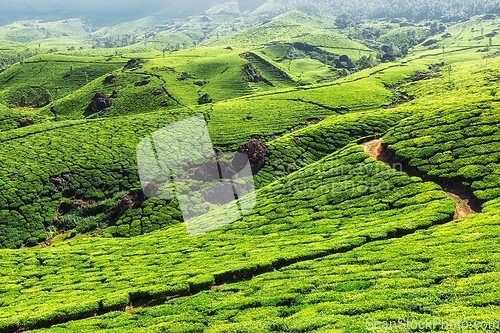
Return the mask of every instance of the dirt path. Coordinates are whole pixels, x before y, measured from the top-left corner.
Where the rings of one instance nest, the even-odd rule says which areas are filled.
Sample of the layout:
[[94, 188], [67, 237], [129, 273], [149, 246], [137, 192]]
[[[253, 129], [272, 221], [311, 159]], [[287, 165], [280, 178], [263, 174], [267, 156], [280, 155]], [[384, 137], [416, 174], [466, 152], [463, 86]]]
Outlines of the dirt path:
[[379, 140], [374, 140], [364, 143], [361, 145], [366, 153], [370, 155], [372, 157], [378, 160], [383, 161], [382, 157], [383, 151], [382, 143], [382, 139], [377, 139]]
[[[464, 188], [454, 188], [452, 192], [447, 186], [442, 186], [446, 194], [455, 201], [456, 205], [455, 220], [463, 218], [469, 215], [477, 213], [479, 211], [473, 208], [471, 202], [473, 201], [472, 194]], [[365, 152], [374, 158], [387, 164], [392, 167], [397, 166], [398, 171], [401, 171], [402, 163], [398, 163], [395, 161], [394, 154], [386, 149], [382, 144], [382, 139], [377, 139], [361, 144]], [[426, 180], [425, 175], [416, 174], [414, 169], [410, 172], [406, 172], [412, 176], [418, 176]], [[403, 169], [402, 171], [408, 171]]]

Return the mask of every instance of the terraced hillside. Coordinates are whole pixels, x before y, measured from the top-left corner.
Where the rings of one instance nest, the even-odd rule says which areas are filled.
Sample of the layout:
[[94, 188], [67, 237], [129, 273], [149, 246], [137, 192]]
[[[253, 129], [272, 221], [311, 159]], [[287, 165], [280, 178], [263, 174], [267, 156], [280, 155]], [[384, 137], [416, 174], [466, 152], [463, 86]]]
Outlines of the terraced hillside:
[[124, 60], [112, 61], [105, 61], [105, 58], [97, 58], [41, 55], [31, 58], [10, 68], [1, 74], [0, 85], [2, 91], [0, 99], [4, 104], [14, 105], [20, 107], [40, 107], [65, 96], [73, 91], [82, 87], [88, 83], [105, 74], [122, 67], [124, 63]]
[[32, 112], [21, 110], [14, 110], [4, 105], [0, 104], [0, 131], [6, 131], [19, 128], [20, 127], [29, 126], [37, 122], [42, 122], [44, 117], [32, 113]]
[[430, 326], [432, 331], [443, 331], [452, 325], [462, 325], [473, 331], [494, 331], [498, 324], [498, 254], [498, 203], [491, 205], [481, 214], [443, 225], [437, 226], [400, 238], [375, 241], [344, 253], [333, 254], [320, 259], [308, 260], [257, 276], [247, 281], [234, 281], [191, 296], [172, 299], [161, 305], [145, 308], [130, 309], [125, 312], [116, 311], [97, 317], [56, 326], [39, 332], [79, 332], [83, 331], [124, 332], [184, 332], [225, 332], [237, 330], [252, 332], [327, 332], [349, 330], [366, 331], [383, 328], [390, 324], [402, 331], [409, 327]]
[[[299, 92], [287, 92], [271, 103], [269, 98], [256, 97], [234, 100], [218, 103], [209, 108], [183, 108], [143, 115], [84, 122], [72, 121], [45, 124], [28, 127], [21, 132], [6, 132], [0, 140], [3, 148], [2, 170], [6, 194], [11, 189], [12, 195], [4, 195], [2, 205], [9, 227], [2, 232], [3, 247], [19, 246], [25, 243], [34, 244], [45, 239], [49, 230], [67, 229], [61, 221], [67, 213], [91, 203], [101, 202], [105, 205], [109, 198], [124, 191], [130, 191], [139, 186], [135, 154], [136, 146], [144, 136], [186, 116], [204, 113], [210, 118], [208, 125], [214, 142], [220, 149], [235, 150], [246, 143], [257, 132], [262, 138], [269, 139], [294, 128], [299, 125], [306, 126], [309, 121], [347, 112], [352, 108], [356, 111], [390, 104], [391, 92], [386, 90], [379, 81], [373, 79], [371, 99], [366, 96], [361, 100], [352, 99], [342, 102], [342, 97], [368, 86], [368, 82], [363, 85], [359, 82], [346, 83], [340, 86], [319, 87], [317, 93], [339, 97], [324, 106], [303, 100], [296, 100]], [[281, 115], [285, 121], [276, 124], [274, 111], [278, 108], [282, 109]], [[34, 150], [39, 152], [37, 161], [28, 163]], [[107, 204], [117, 205], [120, 197]], [[93, 209], [100, 213], [102, 208]], [[107, 214], [103, 219], [110, 220]]]
[[[199, 237], [190, 238], [185, 235], [184, 226], [179, 225], [161, 233], [127, 241], [118, 240], [98, 241], [90, 239], [37, 251], [37, 257], [31, 257], [33, 250], [20, 250], [11, 253], [26, 254], [23, 267], [10, 261], [8, 252], [2, 252], [2, 261], [9, 269], [2, 279], [4, 283], [13, 287], [5, 291], [4, 304], [5, 316], [2, 320], [5, 329], [20, 327], [32, 323], [36, 326], [61, 321], [60, 312], [67, 314], [63, 316], [78, 317], [102, 310], [107, 311], [127, 306], [130, 299], [165, 297], [193, 293], [234, 278], [249, 276], [282, 267], [303, 259], [347, 251], [368, 241], [412, 232], [417, 229], [451, 220], [454, 210], [453, 202], [433, 184], [420, 182], [367, 158], [362, 149], [354, 146], [346, 149], [258, 192], [259, 202], [251, 215], [228, 227]], [[42, 287], [46, 291], [36, 296], [31, 292], [28, 298], [21, 297], [15, 285], [24, 284], [30, 280], [32, 292]], [[22, 308], [30, 308], [39, 315], [30, 316], [26, 313], [13, 317], [14, 312]], [[48, 265], [44, 273], [33, 270], [32, 265]], [[401, 225], [399, 215], [411, 217], [406, 225]], [[295, 206], [301, 202], [301, 209], [290, 215], [290, 208]], [[203, 219], [217, 219], [219, 213], [215, 211]], [[91, 248], [91, 256], [82, 256], [77, 253]], [[342, 189], [332, 196], [331, 187]], [[344, 174], [343, 167], [350, 167], [349, 174]], [[63, 275], [60, 267], [68, 269]], [[84, 280], [78, 279], [83, 275], [88, 277]], [[10, 280], [16, 276], [23, 280]], [[154, 262], [158, 269], [151, 269]], [[168, 255], [178, 253], [180, 257]], [[152, 278], [157, 282], [151, 286]], [[370, 184], [380, 184], [372, 188]]]
[[[419, 45], [405, 58], [366, 68], [331, 82], [308, 84], [278, 60], [296, 41], [280, 41], [266, 29], [249, 45], [223, 44], [170, 53], [151, 52], [87, 58], [64, 55], [35, 56], [0, 73], [0, 247], [0, 332], [365, 332], [394, 322], [398, 331], [412, 331], [411, 325], [433, 324], [426, 331], [454, 331], [449, 324], [458, 321], [470, 331], [494, 331], [498, 320], [499, 294], [498, 222], [500, 195], [498, 139], [500, 121], [498, 36], [473, 44], [447, 44], [449, 39], [436, 34], [436, 47]], [[254, 176], [257, 204], [248, 214], [218, 228], [231, 212], [228, 206], [199, 202], [205, 214], [188, 222], [202, 230], [212, 230], [190, 238], [177, 198], [148, 198], [139, 179], [136, 145], [165, 126], [199, 115], [203, 116], [216, 152], [250, 151], [249, 139], [268, 147]], [[336, 40], [330, 46], [312, 40], [294, 47], [329, 53], [346, 46]], [[51, 93], [47, 104], [30, 103], [24, 90], [41, 87]], [[89, 80], [62, 79], [68, 72], [86, 72]], [[315, 79], [328, 76], [311, 72], [308, 64], [303, 71]], [[94, 108], [110, 96], [111, 104], [99, 111]], [[240, 198], [242, 208], [253, 199], [249, 196]], [[460, 25], [448, 28], [451, 34], [461, 29]], [[266, 39], [264, 48], [253, 47]], [[490, 29], [500, 21], [489, 20]], [[320, 61], [307, 55], [307, 62]], [[29, 75], [36, 69], [40, 76]]]

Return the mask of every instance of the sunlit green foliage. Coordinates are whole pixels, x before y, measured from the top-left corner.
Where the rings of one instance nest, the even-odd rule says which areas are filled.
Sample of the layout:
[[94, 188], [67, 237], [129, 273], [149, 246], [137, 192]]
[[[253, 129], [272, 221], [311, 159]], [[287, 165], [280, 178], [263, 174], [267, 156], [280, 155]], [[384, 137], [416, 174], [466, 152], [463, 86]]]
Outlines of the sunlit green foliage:
[[[438, 42], [416, 47], [407, 59], [366, 69], [332, 83], [295, 87], [328, 76], [329, 69], [314, 57], [303, 58], [287, 67], [280, 60], [287, 42], [302, 41], [336, 54], [335, 48], [360, 55], [368, 49], [324, 26], [334, 23], [292, 12], [264, 25], [262, 29], [239, 34], [240, 48], [229, 38], [220, 40], [217, 46], [174, 52], [133, 54], [143, 60], [139, 69], [122, 69], [129, 57], [84, 58], [58, 55], [35, 57], [0, 74], [0, 152], [0, 246], [19, 249], [0, 249], [0, 331], [13, 332], [61, 324], [45, 331], [76, 332], [366, 332], [366, 320], [496, 320], [498, 309], [498, 222], [500, 197], [498, 77], [495, 41], [484, 51], [484, 39], [452, 38], [463, 26], [449, 27], [452, 37], [434, 36]], [[215, 147], [220, 151], [235, 151], [256, 135], [266, 142], [271, 153], [256, 179], [257, 207], [237, 222], [195, 237], [188, 237], [177, 200], [145, 199], [119, 210], [123, 199], [140, 188], [134, 151], [141, 138], [169, 124], [203, 113]], [[453, 222], [456, 206], [436, 183], [409, 176], [369, 157], [356, 143], [381, 136], [385, 145], [429, 179], [458, 180], [485, 203], [482, 212]], [[114, 93], [113, 105], [99, 114], [89, 114], [88, 105], [95, 92]], [[35, 112], [26, 89], [42, 86], [51, 93], [51, 103]], [[250, 62], [273, 84], [244, 82], [241, 70]], [[196, 220], [201, 231], [217, 224], [227, 212], [215, 209]], [[384, 32], [385, 43], [398, 44], [420, 27]], [[92, 68], [93, 77], [83, 83], [79, 70]], [[214, 101], [198, 107], [198, 97], [208, 93]], [[484, 34], [495, 29], [496, 20], [488, 20]], [[34, 124], [20, 129], [19, 119], [33, 120]], [[62, 81], [67, 69], [78, 73]], [[165, 304], [140, 310], [142, 305], [151, 306], [163, 300]], [[311, 74], [301, 82], [299, 72]], [[34, 69], [44, 74], [38, 77], [31, 75]], [[2, 106], [7, 103], [18, 105], [15, 109]], [[22, 247], [47, 241], [34, 248]]]
[[[123, 66], [123, 60], [116, 62], [117, 61], [106, 62], [104, 58], [92, 58], [61, 56], [35, 56], [0, 73], [0, 100], [5, 104], [12, 104], [18, 106], [31, 106], [40, 107], [60, 98], [89, 83], [93, 80], [105, 74]], [[41, 97], [34, 93], [41, 89], [50, 96], [37, 101]], [[30, 97], [33, 93], [36, 96]], [[23, 95], [25, 102], [23, 103]]]
[[[461, 179], [474, 189], [477, 196], [482, 200], [486, 201], [498, 198], [500, 194], [497, 188], [497, 173], [499, 169], [500, 154], [498, 156], [498, 124], [500, 120], [498, 116], [498, 109], [488, 105], [431, 113], [426, 113], [409, 119], [395, 129], [386, 140], [390, 148], [395, 150], [400, 157], [432, 176], [451, 179], [457, 178]], [[411, 128], [411, 136], [408, 136], [408, 128]]]
[[215, 290], [206, 291], [194, 296], [181, 298], [153, 308], [143, 309], [131, 314], [115, 312], [108, 315], [58, 326], [42, 332], [74, 332], [102, 329], [106, 332], [139, 332], [145, 329], [151, 332], [161, 332], [166, 329], [173, 332], [181, 327], [190, 328], [190, 332], [226, 332], [232, 329], [243, 329], [248, 332], [327, 332], [357, 329], [363, 332], [373, 324], [396, 323], [399, 331], [411, 331], [404, 326], [421, 325], [431, 327], [430, 331], [439, 331], [443, 328], [442, 324], [453, 325], [460, 323], [469, 325], [472, 331], [494, 331], [498, 325], [498, 287], [499, 283], [498, 224], [499, 211], [498, 202], [488, 207], [483, 214], [470, 217], [461, 221], [431, 228], [400, 239], [379, 241], [364, 245], [347, 253], [333, 255], [323, 259], [303, 262], [271, 273], [263, 274], [249, 281], [227, 284]]
[[[396, 236], [451, 219], [454, 212], [454, 204], [436, 185], [411, 178], [367, 157], [360, 147], [350, 146], [344, 150], [287, 177], [259, 191], [257, 205], [250, 215], [236, 223], [201, 236], [188, 238], [183, 225], [130, 240], [106, 239], [81, 239], [34, 251], [30, 249], [0, 251], [0, 259], [4, 268], [0, 274], [4, 292], [2, 297], [3, 311], [0, 317], [0, 328], [15, 326], [35, 325], [38, 321], [55, 320], [63, 313], [76, 316], [101, 309], [119, 308], [140, 295], [179, 295], [206, 288], [231, 276], [252, 275], [256, 272], [270, 270], [274, 265], [349, 249], [363, 244], [370, 240]], [[215, 222], [220, 214], [215, 211], [197, 220], [200, 225]], [[19, 294], [24, 287], [31, 292]]]
[[264, 168], [255, 177], [256, 185], [261, 186], [267, 184], [317, 161], [331, 153], [345, 146], [354, 140], [366, 137], [381, 135], [411, 113], [407, 111], [398, 109], [396, 110], [375, 110], [366, 112], [329, 117], [323, 121], [283, 136], [269, 143], [270, 157]]

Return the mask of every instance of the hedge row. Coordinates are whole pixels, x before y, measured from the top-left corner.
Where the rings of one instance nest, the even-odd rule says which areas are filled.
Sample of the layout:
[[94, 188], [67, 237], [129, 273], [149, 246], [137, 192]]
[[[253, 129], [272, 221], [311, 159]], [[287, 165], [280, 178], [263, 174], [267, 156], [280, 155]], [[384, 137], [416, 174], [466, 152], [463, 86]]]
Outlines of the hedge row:
[[[64, 210], [60, 208], [65, 201], [72, 200], [76, 206], [84, 206], [114, 197], [117, 193], [129, 191], [140, 186], [135, 154], [136, 146], [145, 135], [171, 122], [185, 118], [186, 114], [180, 112], [176, 114], [159, 114], [154, 117], [139, 119], [128, 118], [89, 122], [77, 122], [37, 125], [5, 133], [0, 138], [2, 171], [0, 169], [0, 210], [5, 218], [0, 219], [0, 246], [10, 248], [19, 247], [25, 244], [33, 245], [46, 240], [49, 227], [53, 226], [57, 227], [57, 223]], [[120, 128], [120, 132], [116, 133], [116, 128]]]
[[0, 133], [3, 132], [12, 130], [32, 125], [33, 124], [42, 122], [45, 120], [44, 117], [38, 115], [31, 112], [27, 112], [16, 110], [10, 109], [0, 103]]
[[139, 332], [144, 329], [150, 332], [226, 332], [230, 331], [261, 332], [298, 332], [365, 331], [367, 327], [381, 330], [389, 324], [407, 331], [406, 326], [437, 332], [454, 327], [470, 331], [498, 331], [498, 316], [499, 286], [500, 282], [498, 244], [500, 240], [498, 233], [499, 223], [497, 217], [500, 212], [497, 201], [482, 213], [454, 223], [440, 226], [399, 239], [370, 243], [344, 254], [333, 255], [320, 260], [299, 263], [280, 270], [264, 274], [247, 281], [226, 284], [214, 290], [169, 301], [165, 304], [128, 313], [116, 313], [61, 325], [42, 331], [47, 333], [91, 331], [104, 329], [111, 332]]
[[488, 201], [500, 197], [500, 190], [498, 186], [498, 180], [500, 173], [500, 131], [499, 127], [500, 121], [499, 109], [495, 104], [483, 103], [445, 109], [446, 110], [424, 112], [407, 119], [390, 131], [384, 139], [385, 143], [400, 157], [427, 174], [444, 179], [457, 179], [462, 180], [473, 189], [476, 196], [483, 201]]
[[298, 170], [344, 147], [354, 140], [370, 136], [381, 136], [410, 114], [410, 111], [400, 109], [396, 110], [380, 110], [337, 116], [332, 116], [319, 123], [291, 133], [270, 142], [268, 146], [270, 154], [263, 169], [255, 177], [255, 183], [260, 187]]
[[[0, 145], [4, 154], [0, 157], [3, 168], [0, 172], [0, 210], [10, 217], [0, 223], [7, 227], [0, 229], [0, 246], [12, 248], [26, 244], [33, 245], [46, 239], [48, 230], [52, 225], [58, 229], [56, 222], [61, 214], [60, 205], [66, 199], [73, 199], [84, 205], [111, 198], [117, 193], [139, 187], [135, 150], [136, 146], [144, 136], [173, 122], [201, 113], [205, 114], [213, 143], [221, 151], [235, 151], [247, 142], [255, 134], [266, 140], [307, 124], [312, 120], [320, 120], [337, 112], [329, 106], [336, 105], [346, 112], [350, 107], [363, 108], [359, 98], [343, 99], [347, 94], [355, 97], [359, 81], [342, 85], [319, 88], [323, 94], [327, 92], [334, 99], [325, 107], [292, 98], [296, 92], [281, 95], [283, 99], [272, 100], [260, 97], [239, 99], [191, 109], [185, 108], [120, 118], [85, 122], [65, 122], [32, 126], [0, 135]], [[389, 92], [378, 84], [373, 83], [373, 94], [366, 94], [363, 98], [364, 103], [369, 100], [379, 106], [386, 103]], [[142, 220], [137, 211], [133, 216], [127, 216], [127, 226], [111, 230], [111, 234], [120, 235], [137, 234], [130, 231], [131, 223], [137, 231], [138, 220]], [[140, 230], [154, 229], [161, 224], [145, 220]], [[116, 79], [117, 84], [139, 74], [126, 73]], [[312, 88], [301, 95], [314, 99], [318, 92]], [[100, 223], [109, 223], [108, 218], [103, 216]], [[284, 121], [275, 122], [276, 116]], [[81, 90], [91, 89], [91, 84]], [[70, 108], [80, 113], [80, 108]], [[72, 100], [64, 98], [60, 103]], [[33, 160], [33, 154], [37, 154], [37, 159]]]
[[[45, 56], [36, 56], [21, 64], [16, 64], [0, 74], [0, 100], [5, 104], [9, 103], [21, 106], [20, 102], [23, 95], [28, 103], [29, 101], [29, 89], [34, 87], [38, 89], [42, 86], [50, 95], [52, 100], [56, 100], [65, 96], [82, 87], [101, 76], [112, 71], [123, 67], [123, 61], [117, 62], [114, 61], [110, 62], [103, 61], [102, 58], [81, 58], [61, 55], [49, 57]], [[32, 105], [36, 106], [36, 102]]]
[[[45, 321], [56, 320], [62, 311], [77, 315], [82, 313], [81, 305], [101, 303], [111, 306], [122, 304], [127, 297], [135, 299], [153, 298], [159, 295], [177, 295], [187, 288], [193, 291], [205, 289], [214, 284], [271, 270], [286, 264], [356, 247], [372, 240], [394, 237], [452, 219], [456, 205], [436, 186], [398, 172], [368, 157], [359, 146], [353, 145], [279, 181], [257, 191], [257, 204], [250, 214], [239, 221], [203, 235], [189, 238], [184, 225], [176, 225], [164, 230], [131, 239], [103, 239], [81, 238], [42, 249], [5, 250], [0, 252], [0, 261], [4, 269], [0, 273], [0, 282], [2, 286], [2, 312], [0, 316], [0, 329], [13, 326], [26, 327]], [[227, 212], [214, 211], [195, 221], [200, 227], [219, 222]]]

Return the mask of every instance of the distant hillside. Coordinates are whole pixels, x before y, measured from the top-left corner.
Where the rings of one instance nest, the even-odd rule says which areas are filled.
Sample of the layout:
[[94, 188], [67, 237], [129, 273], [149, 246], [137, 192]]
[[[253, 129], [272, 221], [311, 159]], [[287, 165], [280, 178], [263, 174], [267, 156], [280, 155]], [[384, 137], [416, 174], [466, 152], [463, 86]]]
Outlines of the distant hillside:
[[405, 1], [407, 0], [374, 0], [370, 1], [364, 0], [345, 1], [337, 0], [270, 0], [257, 10], [261, 12], [278, 11], [300, 10], [312, 13], [332, 14], [334, 15], [347, 14], [352, 17], [373, 19], [376, 18], [387, 18], [404, 17], [411, 20], [436, 19], [448, 18], [449, 19], [465, 19], [477, 15], [487, 13], [498, 13], [500, 10], [500, 2], [493, 0], [474, 1], [466, 0], [445, 0], [441, 1], [425, 0]]
[[209, 0], [205, 1], [187, 0], [180, 2], [172, 0], [155, 1], [157, 0], [127, 1], [114, 0], [102, 1], [95, 0], [79, 1], [47, 0], [42, 1], [30, 0], [19, 0], [14, 2], [5, 0], [0, 0], [0, 7], [2, 10], [0, 13], [0, 23], [3, 24], [20, 20], [30, 20], [35, 19], [52, 20], [67, 19], [77, 17], [88, 20], [97, 26], [113, 25], [121, 22], [133, 20], [152, 14], [164, 9], [169, 9], [165, 13], [165, 18], [181, 18], [202, 13], [213, 5], [224, 2], [224, 0]]
[[[160, 2], [152, 0], [137, 2], [125, 2], [116, 0], [101, 2], [94, 0], [70, 3], [59, 0], [49, 0], [42, 2], [31, 0], [20, 0], [13, 3], [4, 0], [0, 0], [0, 24], [8, 24], [18, 21], [28, 20], [57, 21], [75, 18], [79, 18], [87, 22], [94, 31], [106, 27], [99, 35], [121, 35], [126, 34], [141, 37], [147, 35], [151, 37], [162, 31], [176, 32], [189, 30], [201, 32], [205, 36], [223, 26], [229, 25], [237, 31], [287, 12], [297, 10], [312, 14], [322, 14], [341, 16], [341, 23], [351, 25], [362, 19], [397, 18], [403, 17], [409, 20], [439, 19], [449, 21], [463, 20], [479, 14], [500, 12], [500, 5], [498, 1], [490, 0], [471, 2], [467, 0], [448, 0], [436, 2], [429, 0], [418, 0], [410, 2], [402, 0], [391, 1], [387, 0], [377, 0], [371, 1], [359, 0], [346, 2], [338, 0], [230, 0], [211, 0], [207, 1], [187, 0], [180, 2], [169, 0]], [[195, 25], [201, 19], [201, 24]]]

